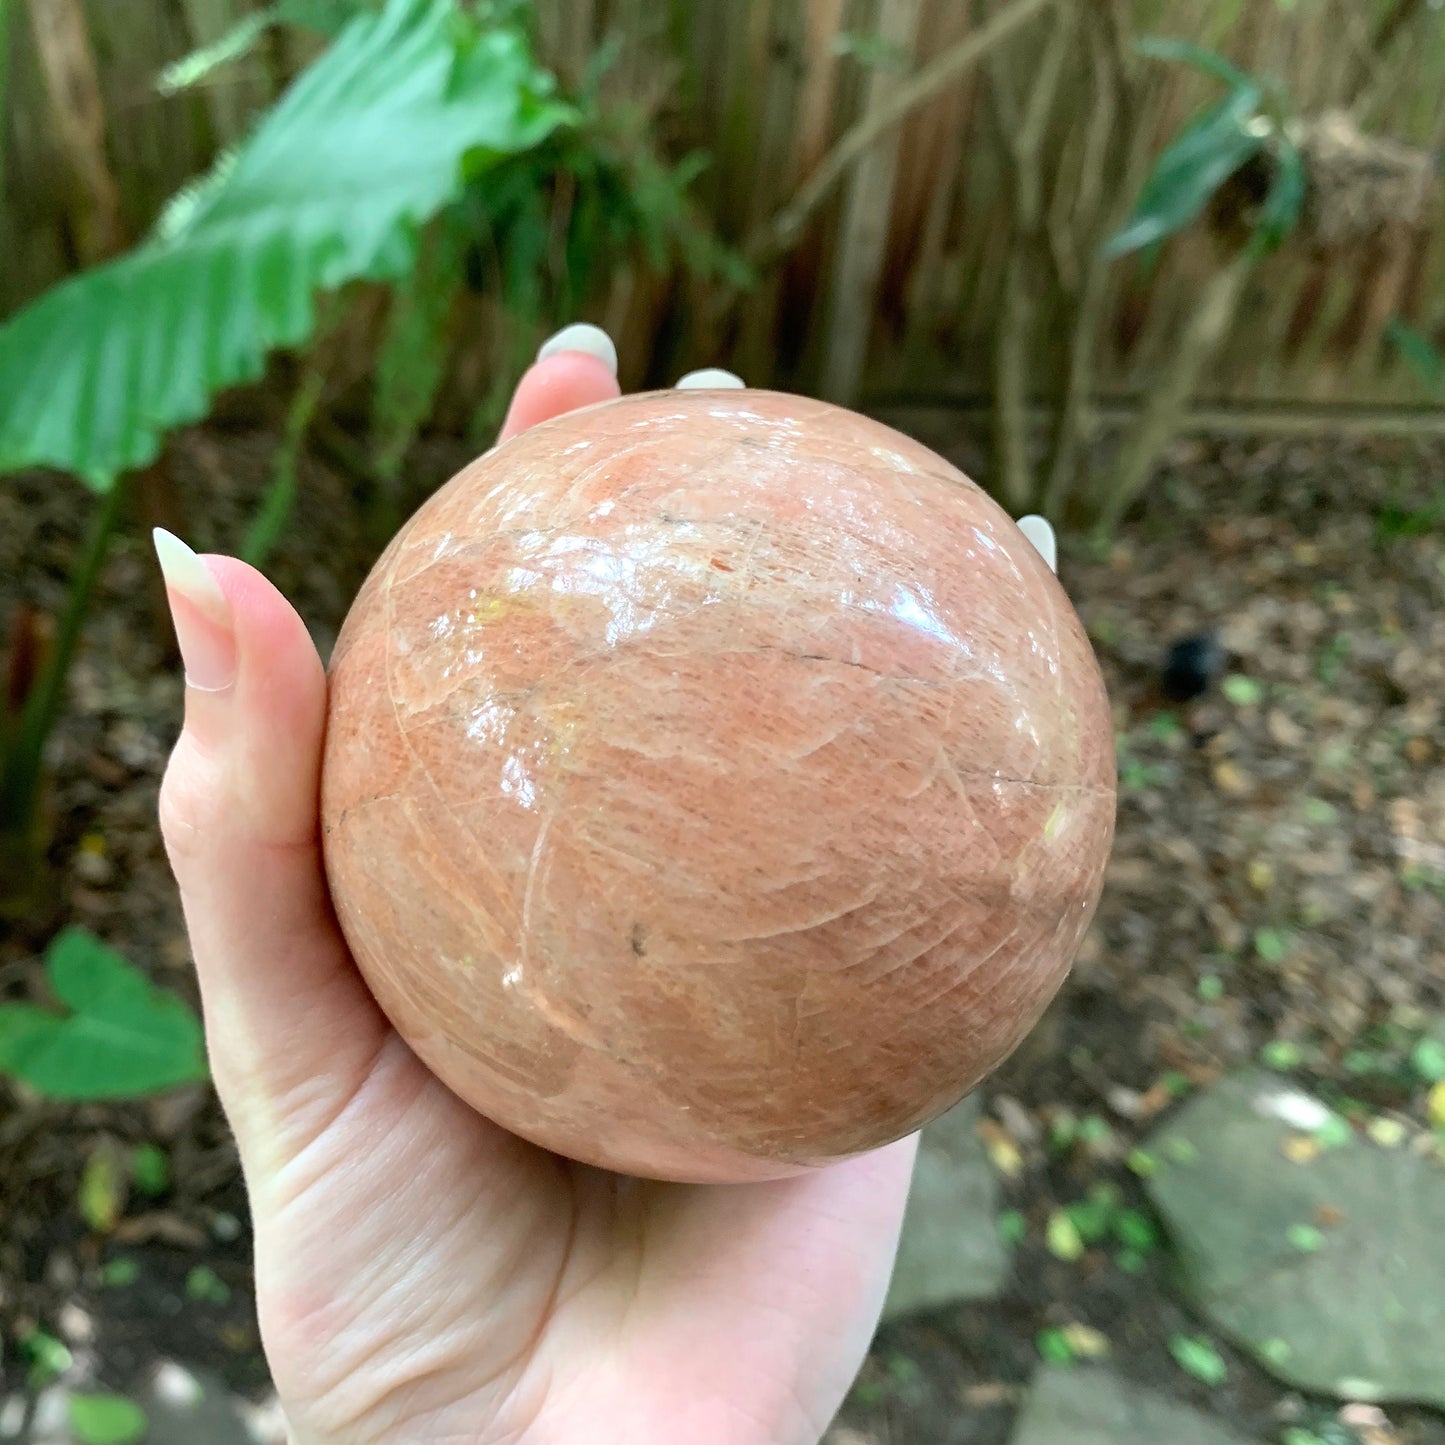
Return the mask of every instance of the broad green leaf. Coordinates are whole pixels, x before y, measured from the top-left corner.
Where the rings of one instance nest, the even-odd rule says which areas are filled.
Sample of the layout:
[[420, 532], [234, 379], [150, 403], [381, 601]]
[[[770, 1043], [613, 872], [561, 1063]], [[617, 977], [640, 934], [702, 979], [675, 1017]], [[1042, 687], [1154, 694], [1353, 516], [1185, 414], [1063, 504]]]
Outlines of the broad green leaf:
[[1118, 257], [1154, 244], [1192, 223], [1202, 213], [1218, 189], [1262, 148], [1270, 126], [1260, 114], [1261, 94], [1257, 86], [1248, 84], [1237, 89], [1187, 127], [1160, 155], [1127, 224], [1106, 243], [1106, 254]]
[[68, 929], [56, 938], [47, 953], [47, 975], [52, 989], [71, 1012], [58, 1015], [23, 1004], [0, 1008], [0, 1069], [50, 1098], [75, 1101], [135, 1097], [207, 1077], [201, 1026], [191, 1008], [177, 996], [157, 988], [121, 956], [81, 929]]
[[1218, 51], [1185, 39], [1170, 37], [1142, 37], [1135, 44], [1136, 53], [1148, 58], [1188, 65], [1215, 77], [1234, 90], [1253, 85], [1252, 79]]
[[68, 1404], [71, 1429], [80, 1445], [137, 1445], [145, 1436], [149, 1424], [144, 1411], [131, 1401], [121, 1396], [100, 1394], [71, 1394]]
[[1435, 393], [1445, 389], [1445, 356], [1424, 333], [1397, 317], [1390, 321], [1386, 333], [1412, 372], [1428, 391]]
[[133, 253], [55, 288], [0, 329], [0, 473], [46, 464], [75, 473], [97, 490], [107, 490], [119, 474], [155, 460], [167, 430], [202, 418], [219, 390], [260, 377], [268, 352], [304, 343], [315, 325], [315, 295], [359, 279], [396, 280], [414, 264], [417, 227], [458, 195], [465, 163], [473, 176], [500, 157], [534, 145], [568, 117], [517, 31], [475, 33], [452, 0], [390, 0], [382, 14], [359, 16], [291, 88], [212, 181], [202, 184], [167, 229]]

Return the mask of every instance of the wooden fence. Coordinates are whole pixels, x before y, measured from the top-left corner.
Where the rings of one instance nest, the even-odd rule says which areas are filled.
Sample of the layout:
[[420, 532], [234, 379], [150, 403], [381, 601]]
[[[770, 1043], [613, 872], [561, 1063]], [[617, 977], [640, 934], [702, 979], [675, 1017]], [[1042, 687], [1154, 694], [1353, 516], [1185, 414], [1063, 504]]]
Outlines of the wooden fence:
[[[990, 393], [1000, 287], [1010, 255], [1015, 188], [998, 97], [1010, 88], [1021, 103], [1048, 33], [1037, 14], [1011, 36], [992, 70], [969, 68], [866, 150], [803, 229], [789, 254], [742, 303], [676, 342], [679, 288], [638, 274], [620, 278], [600, 313], [624, 334], [630, 359], [669, 345], [668, 365], [729, 361], [757, 384], [779, 380], [832, 393], [978, 399]], [[576, 78], [599, 45], [616, 35], [621, 50], [608, 82], [615, 93], [652, 103], [670, 147], [703, 146], [715, 157], [696, 192], [725, 238], [756, 238], [797, 193], [847, 128], [888, 103], [918, 70], [1018, 3], [1006, 0], [535, 0], [543, 54], [564, 78]], [[1397, 316], [1428, 333], [1445, 323], [1444, 212], [1437, 194], [1425, 219], [1328, 251], [1294, 240], [1255, 273], [1229, 335], [1198, 388], [1206, 402], [1406, 404], [1423, 400], [1420, 384], [1383, 337]], [[1445, 137], [1445, 16], [1425, 0], [1117, 0], [1131, 33], [1180, 36], [1223, 49], [1241, 66], [1279, 78], [1301, 117], [1348, 105], [1365, 130], [1440, 154]], [[160, 65], [221, 34], [261, 0], [85, 0], [103, 96], [105, 141], [127, 235], [140, 235], [165, 199], [206, 164], [305, 59], [295, 38], [284, 35], [197, 91], [166, 99], [154, 85]], [[11, 58], [0, 240], [0, 315], [77, 265], [77, 236], [67, 217], [70, 188], [23, 0], [11, 0]], [[1154, 267], [1122, 262], [1110, 273], [1092, 391], [1103, 399], [1133, 395], [1170, 345], [1204, 278], [1218, 263], [1203, 233], [1170, 243]], [[1087, 46], [1063, 54], [1058, 97], [1040, 152], [1044, 205], [1066, 208], [1097, 97], [1090, 88]], [[1133, 125], [1152, 154], [1214, 85], [1178, 66], [1144, 64]], [[1043, 398], [1058, 394], [1065, 341], [1044, 316], [1028, 359], [1032, 389]]]

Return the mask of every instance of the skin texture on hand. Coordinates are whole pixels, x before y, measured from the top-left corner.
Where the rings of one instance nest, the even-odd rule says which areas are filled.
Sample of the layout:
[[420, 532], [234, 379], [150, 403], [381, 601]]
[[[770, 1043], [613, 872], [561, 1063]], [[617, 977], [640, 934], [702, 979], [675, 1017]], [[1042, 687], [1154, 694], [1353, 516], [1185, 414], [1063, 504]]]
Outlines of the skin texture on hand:
[[[254, 1221], [261, 1335], [296, 1445], [620, 1445], [643, 1441], [715, 1445], [813, 1445], [854, 1377], [877, 1319], [890, 1274], [914, 1152], [912, 1140], [801, 1178], [756, 1185], [693, 1187], [630, 1180], [545, 1154], [462, 1106], [408, 1051], [366, 991], [338, 932], [327, 895], [318, 840], [318, 781], [326, 706], [325, 673], [300, 617], [259, 573], [232, 558], [195, 556], [169, 539], [161, 550], [188, 675], [186, 722], [162, 784], [161, 825], [181, 891], [202, 991], [213, 1074], [239, 1145]], [[618, 394], [605, 348], [549, 354], [521, 382], [502, 436]]]

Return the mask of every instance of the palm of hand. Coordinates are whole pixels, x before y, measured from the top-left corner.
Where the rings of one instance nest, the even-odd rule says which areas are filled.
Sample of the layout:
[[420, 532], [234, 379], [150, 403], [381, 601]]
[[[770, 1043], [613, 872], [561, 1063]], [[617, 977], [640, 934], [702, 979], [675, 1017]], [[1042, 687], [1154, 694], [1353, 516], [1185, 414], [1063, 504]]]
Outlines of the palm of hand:
[[[819, 1437], [860, 1361], [886, 1289], [913, 1157], [912, 1140], [805, 1177], [765, 1185], [684, 1187], [625, 1179], [555, 1158], [488, 1123], [454, 1098], [407, 1050], [365, 990], [330, 911], [318, 839], [319, 770], [326, 711], [325, 673], [300, 617], [259, 573], [229, 558], [202, 559], [170, 547], [167, 585], [187, 668], [186, 724], [162, 785], [162, 827], [181, 890], [205, 1011], [213, 1073], [241, 1152], [255, 1224], [258, 1304], [265, 1347], [297, 1445], [554, 1445], [659, 1442], [711, 1445], [807, 1445]], [[519, 388], [505, 434], [618, 393], [612, 370], [592, 357], [567, 352], [536, 365]]]
[[490, 1125], [457, 1101], [390, 1035], [370, 1072], [334, 1123], [254, 1191], [258, 1234], [258, 1294], [267, 1346], [299, 1445], [325, 1441], [610, 1442], [651, 1440], [764, 1445], [816, 1441], [845, 1391], [872, 1331], [890, 1267], [912, 1153], [908, 1144], [802, 1179], [750, 1186], [687, 1187], [630, 1180], [559, 1160]]

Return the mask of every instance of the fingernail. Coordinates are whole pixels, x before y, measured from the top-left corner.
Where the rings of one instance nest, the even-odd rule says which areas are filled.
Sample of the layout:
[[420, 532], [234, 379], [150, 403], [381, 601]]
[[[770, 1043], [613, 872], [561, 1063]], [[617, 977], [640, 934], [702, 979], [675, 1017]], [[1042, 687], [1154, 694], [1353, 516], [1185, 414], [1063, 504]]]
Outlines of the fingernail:
[[609, 335], [597, 326], [585, 323], [577, 323], [565, 327], [542, 344], [536, 360], [543, 361], [565, 352], [580, 352], [591, 356], [602, 362], [615, 378], [618, 372], [618, 359], [615, 345]]
[[168, 531], [157, 527], [153, 532], [153, 540], [169, 598], [174, 625], [188, 686], [199, 691], [216, 692], [228, 689], [235, 680], [237, 659], [232, 607], [204, 562], [189, 546]]
[[734, 373], [718, 368], [707, 368], [688, 373], [676, 382], [676, 389], [745, 389], [746, 383]]
[[1057, 573], [1057, 544], [1055, 532], [1048, 520], [1041, 515], [1031, 514], [1018, 519], [1017, 525], [1041, 556], [1052, 572]]

